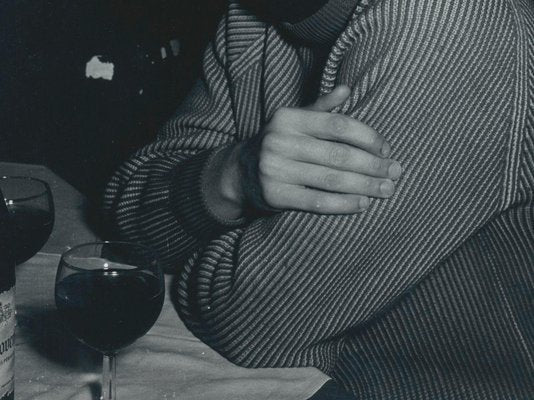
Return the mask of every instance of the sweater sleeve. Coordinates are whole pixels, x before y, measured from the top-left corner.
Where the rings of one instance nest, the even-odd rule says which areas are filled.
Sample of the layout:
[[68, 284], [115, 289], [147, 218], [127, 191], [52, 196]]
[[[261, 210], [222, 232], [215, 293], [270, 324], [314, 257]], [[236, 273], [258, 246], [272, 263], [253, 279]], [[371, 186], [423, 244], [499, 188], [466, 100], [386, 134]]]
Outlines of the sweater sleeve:
[[[375, 200], [366, 213], [350, 216], [324, 216], [298, 212], [287, 212], [257, 220], [245, 228], [230, 231], [211, 241], [204, 251], [189, 262], [181, 275], [177, 289], [180, 315], [194, 333], [234, 363], [250, 367], [315, 366], [329, 372], [343, 347], [343, 338], [356, 333], [419, 281], [494, 216], [509, 207], [519, 139], [516, 121], [520, 119], [525, 100], [518, 95], [520, 55], [516, 52], [522, 38], [518, 35], [515, 12], [507, 1], [491, 0], [452, 2], [437, 0], [380, 0], [352, 21], [352, 26], [340, 39], [328, 63], [325, 92], [338, 83], [348, 83], [352, 88], [352, 97], [339, 111], [352, 116], [374, 127], [389, 140], [405, 172], [393, 199]], [[328, 77], [328, 69], [340, 70], [336, 79]]]
[[242, 221], [225, 221], [216, 218], [207, 207], [202, 194], [202, 174], [216, 151], [235, 140], [235, 126], [233, 118], [232, 105], [225, 72], [225, 24], [223, 19], [220, 25], [215, 39], [204, 55], [202, 76], [173, 117], [162, 128], [157, 141], [140, 150], [118, 170], [108, 185], [104, 200], [104, 208], [112, 224], [118, 227], [120, 238], [142, 242], [158, 250], [162, 257], [163, 266], [170, 268], [179, 264], [184, 257], [199, 248], [203, 241], [221, 231], [240, 225]]

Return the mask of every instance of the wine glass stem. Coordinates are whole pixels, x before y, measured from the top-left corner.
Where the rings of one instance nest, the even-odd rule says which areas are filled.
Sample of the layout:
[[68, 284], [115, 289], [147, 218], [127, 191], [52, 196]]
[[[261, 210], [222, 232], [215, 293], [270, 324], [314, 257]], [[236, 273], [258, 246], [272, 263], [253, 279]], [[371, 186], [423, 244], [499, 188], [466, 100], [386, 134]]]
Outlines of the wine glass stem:
[[103, 360], [103, 372], [102, 389], [102, 393], [101, 400], [116, 400], [116, 359], [115, 355], [104, 355]]

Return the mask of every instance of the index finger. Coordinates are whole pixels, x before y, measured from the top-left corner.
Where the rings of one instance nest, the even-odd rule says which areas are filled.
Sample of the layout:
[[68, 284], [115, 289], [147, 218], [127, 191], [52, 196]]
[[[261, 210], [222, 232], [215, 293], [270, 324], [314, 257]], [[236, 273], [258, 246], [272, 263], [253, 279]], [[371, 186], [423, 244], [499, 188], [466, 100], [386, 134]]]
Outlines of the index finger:
[[350, 117], [344, 115], [332, 113], [311, 111], [299, 109], [297, 118], [299, 119], [300, 133], [306, 134], [321, 139], [340, 142], [360, 148], [380, 157], [389, 157], [391, 153], [391, 147], [387, 142], [377, 131], [365, 124]]

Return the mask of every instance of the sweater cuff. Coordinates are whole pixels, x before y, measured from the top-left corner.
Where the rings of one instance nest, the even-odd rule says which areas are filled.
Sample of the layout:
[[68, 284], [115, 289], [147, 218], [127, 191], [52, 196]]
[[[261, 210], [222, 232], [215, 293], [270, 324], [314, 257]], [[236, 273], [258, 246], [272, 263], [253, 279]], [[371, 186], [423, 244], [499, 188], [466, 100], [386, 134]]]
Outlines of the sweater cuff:
[[337, 384], [332, 380], [328, 380], [323, 386], [316, 394], [307, 400], [356, 400], [356, 398], [351, 394], [345, 391], [342, 387]]
[[204, 151], [177, 165], [171, 173], [169, 196], [170, 196], [170, 207], [178, 221], [187, 232], [201, 241], [206, 241], [230, 229], [242, 226], [245, 222], [245, 218], [241, 218], [236, 220], [226, 220], [221, 218], [214, 214], [207, 204], [205, 196], [206, 192], [204, 175], [208, 169], [211, 162], [216, 154], [226, 147], [213, 150]]

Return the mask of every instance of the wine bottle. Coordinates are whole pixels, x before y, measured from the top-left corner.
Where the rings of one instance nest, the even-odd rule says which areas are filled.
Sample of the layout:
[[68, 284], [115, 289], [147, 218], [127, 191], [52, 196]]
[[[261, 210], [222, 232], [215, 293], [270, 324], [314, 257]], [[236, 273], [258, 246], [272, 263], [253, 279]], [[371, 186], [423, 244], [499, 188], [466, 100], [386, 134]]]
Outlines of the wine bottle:
[[15, 291], [15, 264], [11, 249], [9, 238], [11, 234], [9, 213], [5, 204], [2, 192], [0, 190], [0, 400], [14, 400], [14, 388], [15, 336], [15, 303], [14, 299]]

